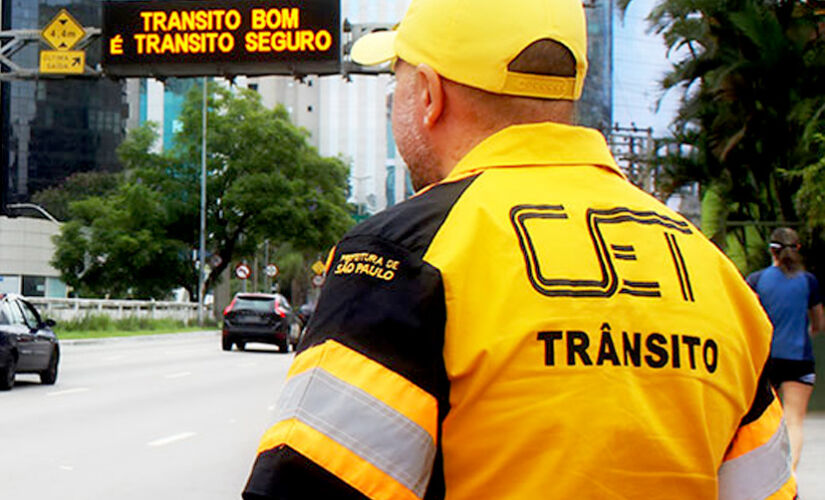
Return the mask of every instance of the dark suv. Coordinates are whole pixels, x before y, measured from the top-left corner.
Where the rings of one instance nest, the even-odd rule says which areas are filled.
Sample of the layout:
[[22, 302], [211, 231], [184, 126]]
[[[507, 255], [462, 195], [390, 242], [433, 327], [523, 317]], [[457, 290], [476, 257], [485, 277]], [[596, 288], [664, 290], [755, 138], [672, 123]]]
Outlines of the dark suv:
[[301, 323], [298, 317], [293, 311], [286, 298], [279, 294], [238, 293], [223, 313], [222, 348], [226, 351], [231, 350], [234, 343], [240, 350], [245, 349], [246, 342], [257, 342], [278, 345], [280, 352], [288, 352], [290, 344], [294, 348], [299, 340], [301, 329]]
[[16, 373], [38, 373], [43, 384], [52, 385], [57, 380], [60, 352], [57, 338], [52, 329], [56, 322], [49, 319], [43, 321], [35, 308], [21, 297], [11, 294], [0, 294], [0, 390], [8, 390], [13, 387]]

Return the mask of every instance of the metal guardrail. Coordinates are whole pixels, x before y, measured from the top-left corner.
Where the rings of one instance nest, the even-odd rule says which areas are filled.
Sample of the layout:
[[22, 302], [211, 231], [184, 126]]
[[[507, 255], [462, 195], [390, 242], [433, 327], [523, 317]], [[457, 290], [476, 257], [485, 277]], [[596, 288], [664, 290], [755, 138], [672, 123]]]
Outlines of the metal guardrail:
[[[112, 319], [137, 318], [160, 319], [172, 319], [182, 321], [187, 324], [198, 322], [198, 304], [189, 302], [93, 299], [61, 298], [25, 297], [25, 299], [36, 306], [43, 317], [61, 321], [81, 319], [86, 316], [107, 316]], [[204, 317], [212, 318], [212, 311], [210, 306], [204, 306]]]

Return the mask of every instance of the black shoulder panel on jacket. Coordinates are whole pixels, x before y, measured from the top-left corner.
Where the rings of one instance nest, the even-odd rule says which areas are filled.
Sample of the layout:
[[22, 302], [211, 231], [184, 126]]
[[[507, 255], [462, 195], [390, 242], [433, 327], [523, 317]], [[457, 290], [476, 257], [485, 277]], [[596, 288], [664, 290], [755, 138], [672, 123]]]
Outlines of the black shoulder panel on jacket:
[[443, 285], [439, 271], [421, 259], [455, 203], [476, 177], [472, 177], [452, 183], [438, 185], [427, 192], [376, 215], [355, 228], [343, 238], [336, 248], [322, 293], [299, 350], [333, 339], [388, 367], [432, 394], [439, 394], [441, 383], [432, 371], [434, 361], [442, 359], [443, 331], [446, 320]]
[[[443, 358], [444, 332], [446, 321], [446, 308], [442, 278], [439, 270], [422, 259], [455, 204], [476, 177], [470, 177], [456, 182], [437, 185], [427, 192], [376, 215], [350, 231], [336, 247], [322, 292], [304, 337], [299, 344], [299, 352], [329, 340], [338, 342], [397, 373], [432, 395], [438, 401], [438, 418], [441, 423], [449, 410], [449, 384]], [[444, 478], [440, 448], [426, 494], [426, 499], [444, 498]]]
[[742, 419], [740, 423], [740, 428], [759, 419], [768, 408], [774, 400], [774, 395], [767, 373], [767, 366], [763, 369], [758, 382], [756, 394], [751, 407], [746, 415]]
[[377, 237], [390, 241], [406, 249], [414, 255], [422, 257], [437, 232], [446, 219], [455, 203], [479, 175], [475, 175], [455, 182], [436, 185], [427, 192], [389, 208], [358, 225], [347, 234], [343, 239], [366, 235]]

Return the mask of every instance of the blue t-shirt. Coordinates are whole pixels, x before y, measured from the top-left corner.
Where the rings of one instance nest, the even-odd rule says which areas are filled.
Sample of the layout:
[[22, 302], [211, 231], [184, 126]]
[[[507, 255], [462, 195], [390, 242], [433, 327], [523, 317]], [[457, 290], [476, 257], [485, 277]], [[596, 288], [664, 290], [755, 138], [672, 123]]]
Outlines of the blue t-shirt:
[[817, 279], [811, 274], [804, 271], [787, 276], [775, 265], [750, 274], [747, 278], [747, 282], [756, 292], [774, 327], [771, 351], [771, 357], [792, 360], [814, 360], [809, 330], [809, 309], [822, 302]]

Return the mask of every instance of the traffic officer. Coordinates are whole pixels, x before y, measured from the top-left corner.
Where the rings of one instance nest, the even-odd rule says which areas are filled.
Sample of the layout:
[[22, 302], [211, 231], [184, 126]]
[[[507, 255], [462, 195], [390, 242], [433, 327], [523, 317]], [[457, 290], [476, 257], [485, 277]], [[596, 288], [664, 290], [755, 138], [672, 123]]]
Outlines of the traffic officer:
[[763, 374], [772, 329], [755, 296], [730, 262], [689, 222], [628, 182], [612, 158], [599, 132], [571, 125], [575, 101], [581, 94], [587, 65], [585, 18], [581, 0], [413, 0], [397, 30], [364, 36], [352, 49], [353, 60], [365, 64], [393, 63], [396, 78], [393, 113], [393, 133], [418, 191], [416, 196], [363, 222], [344, 237], [331, 255], [325, 287], [281, 394], [275, 425], [263, 436], [244, 498], [448, 499], [792, 499], [796, 491], [782, 409]]

